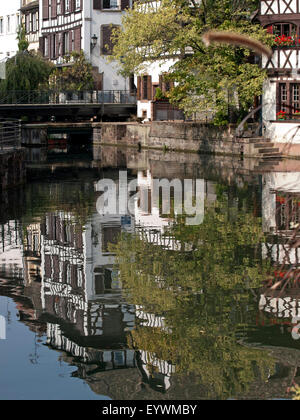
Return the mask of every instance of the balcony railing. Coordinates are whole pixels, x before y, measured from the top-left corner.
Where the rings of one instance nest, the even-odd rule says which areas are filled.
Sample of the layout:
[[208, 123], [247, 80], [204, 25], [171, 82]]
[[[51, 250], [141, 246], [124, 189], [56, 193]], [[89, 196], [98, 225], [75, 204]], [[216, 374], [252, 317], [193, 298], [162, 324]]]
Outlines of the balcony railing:
[[16, 105], [20, 104], [29, 105], [66, 105], [70, 104], [74, 105], [91, 104], [136, 104], [136, 94], [125, 90], [91, 91], [61, 91], [59, 92], [51, 90], [46, 91], [10, 91], [0, 94], [0, 105]]
[[21, 143], [21, 124], [19, 120], [15, 119], [1, 119], [0, 117], [0, 151], [11, 148], [16, 148], [20, 147]]

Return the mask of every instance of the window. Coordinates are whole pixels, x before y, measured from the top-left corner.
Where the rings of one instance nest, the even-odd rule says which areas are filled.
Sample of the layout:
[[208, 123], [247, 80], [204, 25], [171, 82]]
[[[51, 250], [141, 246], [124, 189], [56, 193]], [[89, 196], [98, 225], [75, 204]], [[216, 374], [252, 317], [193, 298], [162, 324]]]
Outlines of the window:
[[119, 0], [103, 0], [103, 9], [117, 9], [119, 8], [118, 1]]
[[46, 36], [44, 39], [44, 56], [47, 57], [49, 56], [49, 40]]
[[143, 76], [142, 83], [142, 93], [143, 91], [142, 99], [147, 100], [148, 98], [147, 92], [148, 90], [148, 76]]
[[111, 227], [103, 227], [102, 234], [102, 252], [108, 253], [110, 252], [109, 248], [110, 244], [116, 244], [118, 240], [119, 236], [121, 232], [121, 229], [118, 225], [117, 227], [113, 226]]
[[3, 34], [4, 27], [3, 26], [3, 17], [1, 17], [0, 20], [0, 34]]
[[30, 16], [28, 13], [25, 17], [25, 29], [27, 34], [31, 32], [30, 23]]
[[[277, 106], [277, 114], [281, 111], [286, 113], [285, 117], [280, 119], [292, 119], [300, 117], [300, 83], [287, 82], [285, 83], [279, 83], [277, 89], [277, 99], [278, 97]], [[299, 116], [296, 114], [299, 113]]]
[[76, 0], [75, 5], [75, 9], [76, 11], [81, 9], [81, 0]]
[[112, 50], [114, 46], [114, 44], [112, 40], [112, 33], [113, 29], [117, 27], [116, 25], [102, 25], [101, 30], [101, 54], [107, 55], [111, 55], [112, 54]]
[[289, 36], [294, 37], [296, 37], [297, 31], [297, 26], [291, 23], [277, 23], [272, 26], [272, 32], [275, 36], [279, 36], [283, 35], [287, 37]]
[[67, 33], [64, 33], [64, 40], [63, 45], [64, 43], [64, 54], [68, 54], [69, 53], [70, 41], [70, 37], [69, 32], [65, 32]]
[[10, 16], [7, 16], [7, 31], [5, 32], [10, 33], [11, 29], [11, 23]]
[[69, 13], [71, 11], [70, 4], [70, 0], [65, 0], [65, 13]]
[[37, 30], [37, 15], [38, 14], [34, 13], [32, 15], [32, 32], [36, 32]]

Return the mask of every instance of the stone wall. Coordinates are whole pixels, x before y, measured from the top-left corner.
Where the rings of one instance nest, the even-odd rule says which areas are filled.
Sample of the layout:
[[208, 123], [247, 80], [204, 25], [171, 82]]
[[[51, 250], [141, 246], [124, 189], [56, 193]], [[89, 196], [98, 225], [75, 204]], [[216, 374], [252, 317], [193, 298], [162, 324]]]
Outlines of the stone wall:
[[0, 190], [3, 190], [20, 185], [26, 182], [25, 154], [25, 151], [22, 149], [16, 149], [18, 150], [2, 152], [0, 154]]
[[22, 125], [22, 131], [21, 140], [22, 144], [30, 146], [32, 145], [39, 146], [43, 146], [47, 145], [47, 127], [44, 125], [38, 126], [40, 125], [34, 125], [26, 124], [26, 126]]
[[233, 155], [252, 155], [254, 149], [245, 147], [251, 141], [245, 138], [237, 139], [235, 135], [236, 126], [232, 125], [222, 128], [214, 126], [210, 124], [189, 122], [155, 122], [149, 124], [129, 123], [104, 123], [95, 125], [93, 139], [94, 145], [99, 144], [141, 147], [145, 148], [203, 153]]

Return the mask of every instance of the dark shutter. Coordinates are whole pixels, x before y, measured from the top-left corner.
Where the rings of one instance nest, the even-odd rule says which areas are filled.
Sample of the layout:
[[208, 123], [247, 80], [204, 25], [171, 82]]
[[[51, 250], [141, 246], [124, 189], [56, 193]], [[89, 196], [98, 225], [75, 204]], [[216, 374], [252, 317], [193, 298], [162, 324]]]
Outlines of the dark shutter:
[[70, 9], [71, 13], [75, 11], [75, 0], [70, 0]]
[[161, 75], [159, 75], [159, 87], [163, 92], [163, 76]]
[[137, 79], [137, 100], [141, 100], [141, 86], [142, 80], [141, 76], [138, 76]]
[[121, 0], [121, 10], [123, 10], [127, 8], [129, 8], [130, 4], [130, 1], [128, 0]]
[[103, 25], [101, 29], [101, 47], [102, 45], [101, 52], [103, 54], [108, 55], [112, 54], [112, 49], [113, 51], [114, 44], [112, 40], [112, 31], [118, 26], [116, 25]]
[[93, 9], [97, 10], [101, 10], [102, 8], [102, 0], [93, 0]]
[[42, 18], [45, 19], [49, 19], [49, 0], [43, 0], [43, 14]]
[[153, 77], [149, 76], [147, 78], [147, 100], [152, 100], [152, 78]]
[[74, 29], [74, 46], [75, 50], [79, 52], [81, 49], [81, 27]]
[[102, 54], [109, 54], [110, 48], [110, 44], [111, 28], [110, 26], [102, 26]]
[[64, 15], [65, 13], [65, 0], [61, 0], [61, 15]]
[[56, 18], [57, 16], [57, 0], [52, 0], [51, 7], [51, 18]]
[[60, 34], [56, 34], [56, 57], [59, 57], [61, 55], [60, 52], [60, 46], [61, 34], [59, 33]]
[[44, 39], [45, 38], [41, 37], [39, 39], [39, 51], [44, 57]]
[[70, 53], [74, 50], [72, 49], [73, 45], [72, 41], [73, 39], [73, 33], [72, 29], [69, 33], [69, 51]]

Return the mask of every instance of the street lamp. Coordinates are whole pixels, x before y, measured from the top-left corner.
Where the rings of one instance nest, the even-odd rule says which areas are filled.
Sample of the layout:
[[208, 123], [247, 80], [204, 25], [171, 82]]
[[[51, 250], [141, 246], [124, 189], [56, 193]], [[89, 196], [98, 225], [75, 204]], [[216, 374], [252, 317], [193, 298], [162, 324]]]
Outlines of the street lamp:
[[97, 38], [96, 34], [94, 34], [91, 39], [91, 49], [93, 50], [97, 44], [98, 36]]

